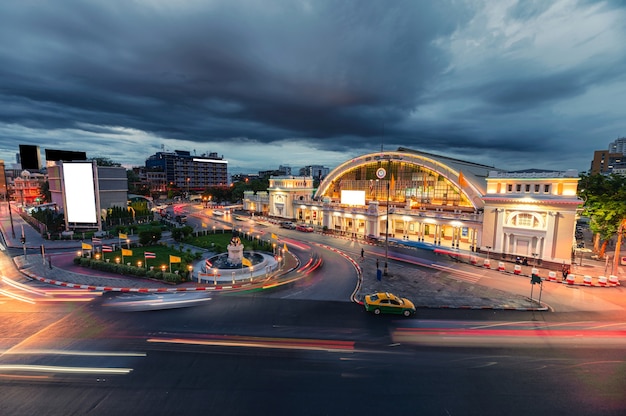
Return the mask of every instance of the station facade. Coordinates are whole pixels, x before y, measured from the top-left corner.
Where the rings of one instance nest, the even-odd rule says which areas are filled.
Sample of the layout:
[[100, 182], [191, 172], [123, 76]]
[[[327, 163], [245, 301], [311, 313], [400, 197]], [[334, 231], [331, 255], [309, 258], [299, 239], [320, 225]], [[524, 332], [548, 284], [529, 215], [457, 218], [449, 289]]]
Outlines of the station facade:
[[347, 161], [332, 170], [315, 191], [312, 177], [283, 176], [271, 178], [267, 192], [245, 192], [243, 208], [261, 215], [313, 225], [316, 229], [359, 239], [397, 239], [474, 252], [487, 252], [495, 258], [525, 258], [529, 261], [570, 264], [577, 210], [583, 202], [577, 197], [578, 171], [545, 171], [533, 170], [510, 172], [493, 167], [399, 147], [397, 151], [386, 151], [366, 154]]

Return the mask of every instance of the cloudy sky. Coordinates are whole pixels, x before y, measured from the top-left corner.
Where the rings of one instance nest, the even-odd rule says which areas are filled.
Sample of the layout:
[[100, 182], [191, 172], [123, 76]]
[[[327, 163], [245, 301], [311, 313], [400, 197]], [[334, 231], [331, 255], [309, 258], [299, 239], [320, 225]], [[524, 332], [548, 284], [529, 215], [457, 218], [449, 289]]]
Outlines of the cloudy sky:
[[144, 165], [146, 157], [162, 149], [223, 154], [231, 173], [249, 172], [289, 165], [295, 168], [317, 163], [331, 168], [356, 155], [402, 146], [512, 170], [530, 168], [588, 170], [595, 150], [607, 148], [609, 142], [626, 135], [626, 1], [549, 0], [338, 0], [64, 0], [46, 1], [0, 1], [0, 158], [13, 164], [19, 144], [35, 144], [43, 148], [86, 151], [89, 157], [107, 157], [128, 167]]

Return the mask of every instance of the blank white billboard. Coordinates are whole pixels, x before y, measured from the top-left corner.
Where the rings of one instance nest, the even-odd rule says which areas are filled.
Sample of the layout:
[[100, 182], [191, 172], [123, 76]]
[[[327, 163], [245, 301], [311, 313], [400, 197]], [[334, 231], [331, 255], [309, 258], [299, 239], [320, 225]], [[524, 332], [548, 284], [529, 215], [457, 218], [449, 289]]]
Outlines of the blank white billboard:
[[97, 223], [94, 178], [93, 167], [93, 163], [63, 163], [63, 176], [65, 191], [65, 208], [68, 223]]
[[365, 205], [365, 191], [353, 190], [341, 190], [341, 204], [350, 205], [357, 205], [361, 206]]

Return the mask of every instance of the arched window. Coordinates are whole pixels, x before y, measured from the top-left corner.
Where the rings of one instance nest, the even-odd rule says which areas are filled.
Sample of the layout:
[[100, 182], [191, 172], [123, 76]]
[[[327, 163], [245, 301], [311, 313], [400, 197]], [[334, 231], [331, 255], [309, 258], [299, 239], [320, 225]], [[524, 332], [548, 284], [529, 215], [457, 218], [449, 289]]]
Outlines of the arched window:
[[540, 227], [539, 220], [535, 215], [528, 213], [519, 213], [512, 218], [512, 222], [514, 226], [528, 228], [536, 228]]

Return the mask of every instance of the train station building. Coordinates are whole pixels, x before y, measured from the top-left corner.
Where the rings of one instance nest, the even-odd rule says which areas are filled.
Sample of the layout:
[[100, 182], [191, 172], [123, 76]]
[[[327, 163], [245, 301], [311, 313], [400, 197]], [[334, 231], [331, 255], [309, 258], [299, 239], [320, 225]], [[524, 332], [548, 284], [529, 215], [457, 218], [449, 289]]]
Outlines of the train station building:
[[488, 166], [404, 148], [398, 150], [370, 153], [346, 161], [331, 171], [315, 191], [312, 177], [284, 176], [271, 178], [267, 192], [245, 192], [244, 209], [263, 215], [312, 225], [318, 230], [360, 239], [381, 239], [431, 245], [473, 252], [488, 252], [495, 258], [511, 259], [521, 257], [537, 262], [570, 264], [573, 245], [577, 211], [583, 202], [577, 197], [578, 172], [574, 170], [562, 171], [525, 170], [512, 172]]

